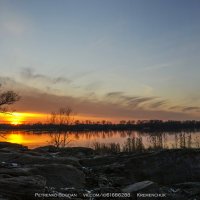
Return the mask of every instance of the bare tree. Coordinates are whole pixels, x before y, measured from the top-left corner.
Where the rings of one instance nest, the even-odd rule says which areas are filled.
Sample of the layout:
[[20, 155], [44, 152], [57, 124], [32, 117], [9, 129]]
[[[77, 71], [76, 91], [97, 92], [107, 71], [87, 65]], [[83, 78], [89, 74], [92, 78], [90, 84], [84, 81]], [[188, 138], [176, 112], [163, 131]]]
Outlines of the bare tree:
[[10, 105], [14, 103], [20, 99], [20, 96], [14, 92], [12, 91], [7, 91], [0, 93], [0, 112], [7, 112], [7, 108], [6, 105]]
[[[64, 108], [60, 108], [57, 112], [51, 112], [50, 118], [49, 122], [52, 124], [58, 125], [58, 131], [55, 133], [51, 133], [50, 136], [52, 140], [52, 143], [57, 147], [64, 147], [68, 145], [73, 140], [69, 140], [68, 136], [68, 132], [65, 128], [73, 123], [74, 119], [74, 114], [71, 108], [65, 107]], [[64, 130], [63, 128], [64, 127]]]
[[73, 123], [74, 119], [74, 114], [71, 108], [65, 107], [66, 108], [61, 108], [56, 112], [51, 112], [49, 121], [51, 124], [66, 125], [71, 125]]
[[62, 125], [68, 125], [72, 124], [74, 120], [73, 113], [71, 108], [60, 108], [59, 111], [59, 124]]
[[[14, 92], [12, 91], [7, 91], [1, 92], [0, 90], [0, 113], [4, 113], [9, 114], [7, 113], [12, 114], [8, 112], [8, 108], [6, 106], [10, 105], [14, 103], [20, 99], [20, 96]], [[0, 135], [1, 137], [5, 137], [2, 135]], [[1, 83], [0, 86], [1, 88]]]

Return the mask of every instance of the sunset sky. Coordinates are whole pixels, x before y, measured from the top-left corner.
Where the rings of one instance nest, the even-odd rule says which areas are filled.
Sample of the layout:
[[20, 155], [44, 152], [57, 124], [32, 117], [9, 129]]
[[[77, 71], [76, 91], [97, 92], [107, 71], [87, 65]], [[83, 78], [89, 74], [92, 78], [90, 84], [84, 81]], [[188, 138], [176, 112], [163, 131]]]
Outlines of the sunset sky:
[[17, 111], [15, 118], [24, 122], [47, 120], [47, 114], [62, 107], [71, 107], [79, 119], [105, 119], [115, 121], [123, 119], [147, 119], [180, 120], [193, 119], [200, 120], [200, 5], [200, 1], [196, 0], [73, 0], [50, 0], [46, 1], [36, 0], [0, 0], [0, 81], [3, 89], [10, 89], [19, 93], [21, 97], [20, 101], [11, 107]]

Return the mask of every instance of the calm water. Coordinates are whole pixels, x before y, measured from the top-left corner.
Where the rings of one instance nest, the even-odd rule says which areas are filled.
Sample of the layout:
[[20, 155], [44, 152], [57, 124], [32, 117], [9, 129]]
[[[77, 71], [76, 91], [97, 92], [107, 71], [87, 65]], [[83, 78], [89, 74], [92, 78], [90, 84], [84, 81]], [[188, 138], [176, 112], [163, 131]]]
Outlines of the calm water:
[[155, 147], [162, 148], [174, 148], [187, 147], [200, 148], [200, 132], [196, 132], [188, 133], [184, 132], [174, 133], [158, 133], [156, 134], [140, 133], [136, 131], [119, 131], [113, 132], [115, 131], [105, 132], [80, 132], [82, 133], [71, 132], [66, 134], [64, 133], [58, 134], [60, 133], [54, 133], [42, 132], [38, 133], [23, 131], [5, 131], [0, 133], [0, 141], [5, 141], [14, 143], [18, 143], [30, 147], [28, 148], [33, 148], [46, 145], [53, 144], [53, 145], [58, 144], [62, 145], [64, 140], [67, 147], [68, 146], [78, 146], [89, 147], [94, 148], [95, 143], [108, 144], [112, 143], [116, 143], [120, 144], [121, 148], [129, 142], [139, 140], [141, 141], [145, 148], [152, 147], [157, 148]]

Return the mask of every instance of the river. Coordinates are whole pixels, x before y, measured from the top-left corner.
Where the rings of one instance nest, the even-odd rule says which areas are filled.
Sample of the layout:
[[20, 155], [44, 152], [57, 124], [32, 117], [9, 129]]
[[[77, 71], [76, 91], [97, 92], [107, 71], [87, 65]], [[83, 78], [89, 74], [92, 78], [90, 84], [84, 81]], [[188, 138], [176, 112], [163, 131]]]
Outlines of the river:
[[94, 148], [96, 144], [103, 144], [108, 145], [112, 143], [119, 144], [121, 148], [123, 148], [128, 145], [132, 145], [139, 142], [145, 148], [172, 148], [189, 147], [196, 148], [200, 147], [200, 132], [175, 132], [171, 133], [167, 132], [163, 133], [143, 133], [135, 131], [114, 131], [104, 132], [100, 131], [94, 132], [71, 132], [63, 133], [48, 132], [18, 131], [0, 131], [0, 141], [4, 141], [21, 144], [27, 146], [31, 149], [41, 146], [50, 145], [58, 145], [62, 146], [63, 145], [73, 147], [71, 146], [76, 146], [89, 147]]

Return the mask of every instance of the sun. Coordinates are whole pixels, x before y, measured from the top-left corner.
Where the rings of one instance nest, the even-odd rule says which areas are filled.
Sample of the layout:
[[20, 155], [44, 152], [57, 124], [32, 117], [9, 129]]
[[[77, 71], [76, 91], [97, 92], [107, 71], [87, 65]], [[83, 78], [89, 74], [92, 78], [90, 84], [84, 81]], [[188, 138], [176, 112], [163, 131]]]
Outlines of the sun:
[[24, 117], [22, 113], [13, 113], [9, 118], [10, 124], [15, 125], [19, 125], [23, 123], [24, 119]]

